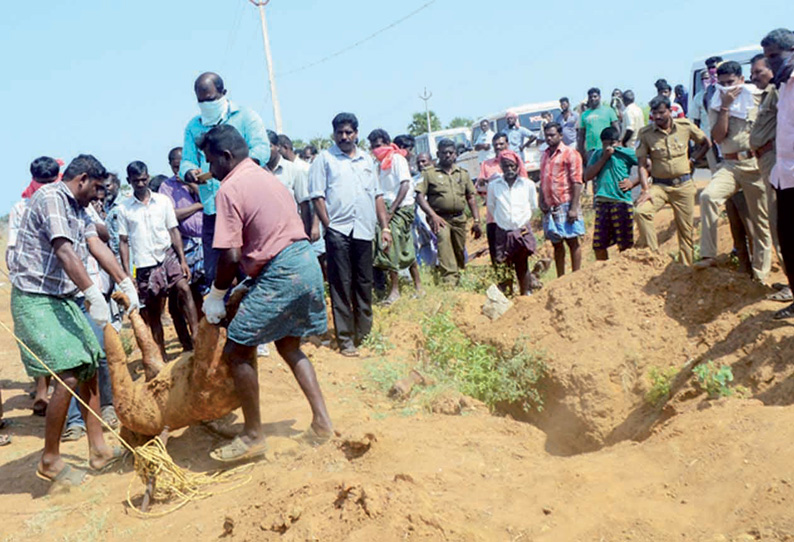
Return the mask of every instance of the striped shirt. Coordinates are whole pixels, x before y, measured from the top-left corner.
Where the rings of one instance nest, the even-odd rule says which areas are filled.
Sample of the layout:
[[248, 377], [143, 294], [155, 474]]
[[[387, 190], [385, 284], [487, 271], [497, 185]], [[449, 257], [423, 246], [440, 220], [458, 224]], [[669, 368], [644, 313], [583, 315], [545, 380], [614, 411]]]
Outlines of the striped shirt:
[[543, 152], [541, 159], [540, 172], [540, 178], [541, 190], [546, 207], [555, 207], [571, 201], [574, 183], [582, 184], [582, 162], [580, 154], [573, 148], [560, 143], [555, 151], [550, 154], [550, 148]]
[[96, 227], [84, 208], [79, 204], [66, 184], [62, 182], [54, 182], [43, 187], [34, 194], [23, 216], [15, 245], [9, 256], [9, 269], [13, 285], [24, 292], [64, 297], [78, 294], [78, 288], [68, 276], [54, 251], [53, 242], [60, 237], [71, 242], [75, 252], [85, 267], [89, 254], [86, 240], [97, 235]]

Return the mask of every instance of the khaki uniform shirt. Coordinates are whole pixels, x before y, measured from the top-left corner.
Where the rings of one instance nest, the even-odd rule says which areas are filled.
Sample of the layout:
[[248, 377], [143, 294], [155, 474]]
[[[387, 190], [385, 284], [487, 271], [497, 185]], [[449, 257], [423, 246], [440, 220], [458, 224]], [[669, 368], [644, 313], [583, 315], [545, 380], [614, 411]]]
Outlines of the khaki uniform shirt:
[[761, 102], [758, 109], [757, 117], [750, 134], [750, 144], [753, 149], [758, 149], [770, 141], [775, 139], [777, 120], [777, 113], [778, 91], [775, 85], [771, 84], [765, 90], [762, 95]]
[[666, 132], [653, 123], [641, 128], [638, 135], [638, 146], [636, 152], [639, 163], [643, 164], [648, 156], [651, 160], [651, 177], [661, 179], [672, 179], [691, 173], [691, 168], [688, 153], [688, 146], [690, 139], [699, 145], [708, 140], [704, 132], [688, 119], [684, 118], [674, 118], [672, 123], [670, 131]]
[[[741, 119], [733, 116], [729, 116], [728, 132], [726, 137], [719, 145], [722, 154], [732, 154], [751, 150], [750, 143], [750, 133], [755, 122], [759, 111], [758, 106], [760, 103], [761, 96], [757, 94], [754, 97], [755, 106], [749, 110], [747, 119]], [[713, 131], [719, 116], [719, 112], [713, 109], [709, 109], [709, 121]]]
[[467, 204], [467, 198], [474, 193], [474, 187], [468, 172], [456, 164], [448, 175], [438, 166], [433, 166], [424, 170], [421, 180], [416, 187], [416, 191], [424, 195], [430, 207], [437, 213], [442, 215], [457, 214], [463, 212]]

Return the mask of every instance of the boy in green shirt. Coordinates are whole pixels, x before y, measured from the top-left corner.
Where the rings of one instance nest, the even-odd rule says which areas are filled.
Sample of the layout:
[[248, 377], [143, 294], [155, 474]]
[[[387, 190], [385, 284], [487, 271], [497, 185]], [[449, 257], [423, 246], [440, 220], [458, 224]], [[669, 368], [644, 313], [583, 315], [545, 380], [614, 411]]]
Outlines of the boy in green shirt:
[[595, 217], [593, 247], [597, 260], [608, 260], [608, 247], [617, 244], [621, 252], [633, 247], [633, 221], [634, 208], [630, 191], [625, 191], [620, 188], [621, 181], [629, 178], [632, 166], [636, 166], [638, 162], [634, 149], [619, 146], [619, 131], [611, 126], [602, 130], [600, 137], [603, 148], [593, 151], [584, 173], [584, 181], [594, 179], [595, 209]]

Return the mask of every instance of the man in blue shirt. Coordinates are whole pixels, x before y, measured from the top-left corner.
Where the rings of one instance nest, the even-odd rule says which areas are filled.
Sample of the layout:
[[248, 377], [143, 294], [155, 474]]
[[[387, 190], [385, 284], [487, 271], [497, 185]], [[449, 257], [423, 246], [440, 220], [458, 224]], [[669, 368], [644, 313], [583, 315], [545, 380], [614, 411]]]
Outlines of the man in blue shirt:
[[222, 79], [217, 73], [207, 72], [200, 75], [194, 83], [194, 89], [201, 113], [189, 121], [185, 130], [182, 159], [179, 169], [179, 176], [187, 183], [198, 185], [199, 196], [203, 207], [203, 221], [202, 242], [204, 249], [204, 265], [205, 279], [209, 285], [214, 280], [218, 257], [218, 252], [212, 248], [215, 225], [215, 196], [220, 187], [220, 181], [213, 178], [203, 181], [199, 180], [199, 174], [209, 172], [209, 165], [203, 152], [197, 147], [197, 143], [203, 135], [216, 125], [225, 124], [235, 127], [248, 144], [250, 157], [263, 167], [270, 159], [270, 146], [263, 121], [256, 112], [228, 100]]
[[537, 136], [530, 130], [518, 124], [518, 116], [515, 112], [509, 111], [506, 116], [507, 126], [504, 130], [508, 137], [508, 142], [509, 148], [518, 154], [523, 158], [523, 150], [536, 140]]
[[336, 337], [341, 353], [347, 357], [358, 356], [357, 348], [370, 332], [372, 325], [373, 244], [376, 233], [376, 219], [382, 229], [382, 245], [387, 251], [391, 243], [388, 215], [378, 177], [378, 169], [370, 156], [357, 148], [358, 120], [352, 113], [340, 113], [332, 120], [334, 145], [317, 156], [309, 171], [309, 191], [317, 214], [325, 230], [327, 272]]
[[579, 117], [577, 113], [570, 108], [570, 100], [566, 97], [562, 97], [559, 101], [561, 111], [558, 115], [555, 120], [562, 128], [562, 142], [567, 146], [575, 146], [577, 142], [577, 136], [576, 127]]

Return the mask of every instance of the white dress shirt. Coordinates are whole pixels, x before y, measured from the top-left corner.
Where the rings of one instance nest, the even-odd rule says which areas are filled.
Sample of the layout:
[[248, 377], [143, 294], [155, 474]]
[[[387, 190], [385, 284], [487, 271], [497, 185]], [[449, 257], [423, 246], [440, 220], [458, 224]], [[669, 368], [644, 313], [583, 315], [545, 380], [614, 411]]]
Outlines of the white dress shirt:
[[167, 196], [149, 191], [149, 200], [145, 204], [132, 195], [120, 203], [118, 214], [118, 232], [120, 236], [128, 236], [132, 263], [137, 268], [143, 268], [158, 265], [164, 261], [167, 250], [172, 244], [169, 230], [178, 226], [173, 204]]
[[384, 200], [387, 205], [391, 205], [396, 199], [400, 189], [401, 185], [404, 181], [408, 181], [408, 190], [399, 207], [413, 206], [415, 201], [415, 190], [408, 163], [405, 157], [395, 152], [392, 156], [392, 164], [390, 170], [384, 170], [380, 168], [380, 164], [378, 164], [380, 186], [383, 193]]
[[537, 191], [534, 182], [527, 178], [517, 177], [511, 188], [502, 176], [493, 179], [488, 183], [487, 204], [493, 215], [495, 223], [502, 229], [509, 231], [519, 229], [528, 223], [534, 211], [538, 208], [537, 199]]

